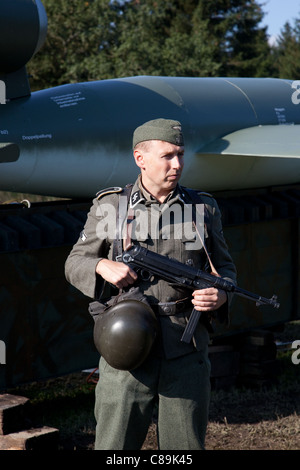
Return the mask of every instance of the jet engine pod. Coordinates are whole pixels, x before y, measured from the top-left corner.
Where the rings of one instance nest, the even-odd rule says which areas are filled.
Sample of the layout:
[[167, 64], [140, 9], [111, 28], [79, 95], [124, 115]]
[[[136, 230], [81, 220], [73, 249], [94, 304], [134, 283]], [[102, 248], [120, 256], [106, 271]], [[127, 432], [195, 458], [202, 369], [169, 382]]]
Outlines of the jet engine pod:
[[14, 72], [25, 66], [32, 57], [41, 47], [45, 40], [47, 32], [47, 15], [41, 0], [11, 0], [0, 2], [0, 75]]

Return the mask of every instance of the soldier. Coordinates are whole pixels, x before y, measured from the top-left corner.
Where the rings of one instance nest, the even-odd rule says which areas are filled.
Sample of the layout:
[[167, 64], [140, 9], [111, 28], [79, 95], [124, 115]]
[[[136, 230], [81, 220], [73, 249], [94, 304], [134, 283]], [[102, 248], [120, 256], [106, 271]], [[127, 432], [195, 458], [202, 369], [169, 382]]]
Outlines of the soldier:
[[[135, 229], [131, 234], [130, 242], [144, 246], [160, 254], [168, 256], [201, 269], [211, 271], [213, 265], [219, 275], [232, 282], [236, 282], [236, 271], [223, 236], [220, 212], [216, 202], [211, 195], [183, 188], [179, 183], [184, 164], [184, 141], [180, 122], [168, 119], [158, 119], [144, 123], [135, 130], [133, 136], [133, 157], [141, 172], [131, 189], [113, 188], [100, 192], [94, 200], [83, 232], [71, 252], [66, 262], [66, 276], [69, 282], [91, 298], [96, 299], [101, 297], [105, 285], [112, 285], [124, 292], [135, 284], [146, 298], [157, 318], [159, 330], [150, 352], [139, 366], [130, 370], [120, 370], [110, 365], [102, 355], [99, 365], [99, 379], [96, 389], [95, 414], [97, 423], [95, 449], [112, 450], [136, 450], [142, 447], [153, 416], [154, 407], [157, 407], [158, 446], [162, 450], [191, 450], [204, 449], [210, 397], [210, 365], [208, 357], [209, 330], [211, 317], [227, 318], [229, 301], [225, 292], [212, 287], [192, 292], [172, 285], [161, 279], [140, 279], [136, 272], [127, 265], [116, 260], [116, 253], [120, 254], [114, 230], [107, 230], [109, 224], [120, 217], [120, 197], [128, 197], [128, 213], [125, 218], [125, 226]], [[177, 236], [179, 227], [186, 220], [180, 222], [169, 213], [167, 226], [163, 217], [167, 210], [182, 208], [191, 203], [195, 206], [204, 208], [204, 241], [194, 234], [194, 239], [181, 230], [181, 237]], [[203, 312], [192, 341], [188, 344], [181, 341], [181, 337], [193, 307]], [[122, 231], [123, 238], [129, 237]]]

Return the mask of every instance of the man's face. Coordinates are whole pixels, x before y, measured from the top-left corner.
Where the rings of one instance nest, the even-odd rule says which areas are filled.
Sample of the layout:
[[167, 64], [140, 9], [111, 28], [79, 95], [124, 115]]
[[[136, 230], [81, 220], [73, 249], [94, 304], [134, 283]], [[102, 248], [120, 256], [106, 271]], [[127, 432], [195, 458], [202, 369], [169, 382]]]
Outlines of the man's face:
[[165, 196], [176, 187], [181, 175], [184, 165], [184, 147], [175, 145], [171, 143], [163, 141], [154, 140], [152, 141], [146, 142], [139, 148], [134, 151], [134, 155], [137, 165], [141, 168], [143, 185], [154, 197]]

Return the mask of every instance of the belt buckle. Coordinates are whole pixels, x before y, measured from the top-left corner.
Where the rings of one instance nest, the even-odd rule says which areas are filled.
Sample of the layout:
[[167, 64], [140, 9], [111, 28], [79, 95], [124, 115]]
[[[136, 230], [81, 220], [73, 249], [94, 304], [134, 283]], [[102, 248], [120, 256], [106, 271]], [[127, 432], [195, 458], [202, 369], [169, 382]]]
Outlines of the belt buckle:
[[165, 315], [174, 315], [176, 312], [176, 306], [174, 302], [170, 302], [162, 305], [160, 307], [163, 311]]

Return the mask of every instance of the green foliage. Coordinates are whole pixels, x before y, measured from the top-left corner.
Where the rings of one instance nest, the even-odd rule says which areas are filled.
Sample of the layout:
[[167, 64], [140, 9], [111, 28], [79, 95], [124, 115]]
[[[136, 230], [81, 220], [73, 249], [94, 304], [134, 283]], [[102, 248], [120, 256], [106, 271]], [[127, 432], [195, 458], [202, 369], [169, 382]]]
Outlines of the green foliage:
[[43, 0], [48, 17], [48, 35], [44, 46], [28, 64], [32, 90], [69, 83], [138, 75], [199, 76], [245, 76], [254, 77], [277, 76], [295, 78], [299, 75], [300, 60], [299, 43], [299, 20], [295, 28], [286, 29], [283, 33], [278, 46], [271, 48], [268, 43], [266, 28], [260, 26], [263, 16], [261, 5], [257, 0], [79, 0], [67, 1]]
[[279, 38], [277, 50], [277, 62], [278, 74], [280, 78], [299, 79], [300, 75], [300, 18], [295, 21], [295, 26], [293, 27], [288, 23], [285, 24], [283, 29]]
[[[94, 0], [89, 1], [77, 0], [70, 1], [43, 0], [48, 18], [48, 31], [45, 45], [28, 66], [28, 71], [32, 78], [33, 89], [83, 81], [100, 78], [98, 74], [93, 77], [89, 66], [97, 56], [101, 64], [103, 52], [110, 49], [113, 45], [115, 36], [115, 28], [114, 21], [118, 19], [121, 12], [120, 8], [114, 9], [114, 2], [109, 2], [105, 0]], [[109, 62], [107, 57], [102, 67], [104, 74], [108, 74]]]

